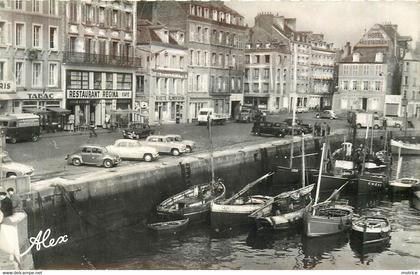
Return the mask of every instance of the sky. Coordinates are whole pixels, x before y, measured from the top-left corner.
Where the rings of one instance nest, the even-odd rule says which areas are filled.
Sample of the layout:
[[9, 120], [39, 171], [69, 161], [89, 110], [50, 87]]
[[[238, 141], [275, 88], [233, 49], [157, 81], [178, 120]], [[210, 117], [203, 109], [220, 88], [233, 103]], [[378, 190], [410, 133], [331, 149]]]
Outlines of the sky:
[[264, 1], [248, 0], [231, 0], [224, 3], [245, 17], [245, 21], [251, 28], [254, 24], [254, 19], [257, 14], [261, 12], [269, 12], [297, 19], [296, 26], [297, 31], [311, 31], [324, 34], [326, 41], [334, 43], [334, 46], [340, 48], [349, 40], [352, 46], [358, 42], [366, 30], [370, 29], [374, 24], [379, 23], [391, 22], [398, 25], [398, 31], [400, 35], [409, 36], [413, 38], [412, 46], [414, 46], [420, 35], [420, 0], [407, 1], [399, 0], [388, 1], [348, 0], [319, 0], [315, 1], [281, 0], [268, 0]]

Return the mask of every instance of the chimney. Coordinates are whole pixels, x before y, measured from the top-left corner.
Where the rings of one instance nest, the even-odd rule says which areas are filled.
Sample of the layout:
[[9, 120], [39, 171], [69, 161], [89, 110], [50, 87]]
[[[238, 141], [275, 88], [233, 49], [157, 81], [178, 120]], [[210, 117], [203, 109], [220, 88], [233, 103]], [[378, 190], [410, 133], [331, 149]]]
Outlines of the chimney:
[[351, 47], [350, 42], [346, 42], [346, 43], [343, 50], [344, 51], [343, 54], [342, 58], [344, 58], [351, 55]]

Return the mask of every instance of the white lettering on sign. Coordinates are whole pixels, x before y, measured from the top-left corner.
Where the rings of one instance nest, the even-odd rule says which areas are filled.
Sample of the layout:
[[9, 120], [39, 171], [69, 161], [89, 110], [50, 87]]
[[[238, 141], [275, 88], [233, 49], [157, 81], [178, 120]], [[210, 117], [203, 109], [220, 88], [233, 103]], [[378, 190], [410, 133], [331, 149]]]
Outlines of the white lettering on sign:
[[67, 98], [70, 99], [131, 99], [131, 91], [106, 90], [67, 90]]
[[54, 93], [49, 93], [43, 92], [41, 93], [28, 93], [28, 98], [31, 99], [54, 99]]
[[51, 229], [47, 229], [44, 233], [41, 229], [36, 237], [30, 237], [29, 240], [31, 244], [29, 248], [24, 252], [20, 255], [21, 257], [28, 253], [35, 246], [36, 250], [38, 251], [42, 248], [40, 247], [49, 248], [54, 247], [59, 244], [68, 242], [68, 236], [66, 235], [60, 236], [56, 239], [53, 238], [49, 239], [51, 233]]
[[7, 92], [14, 91], [15, 89], [15, 87], [14, 82], [8, 81], [0, 81], [0, 92]]

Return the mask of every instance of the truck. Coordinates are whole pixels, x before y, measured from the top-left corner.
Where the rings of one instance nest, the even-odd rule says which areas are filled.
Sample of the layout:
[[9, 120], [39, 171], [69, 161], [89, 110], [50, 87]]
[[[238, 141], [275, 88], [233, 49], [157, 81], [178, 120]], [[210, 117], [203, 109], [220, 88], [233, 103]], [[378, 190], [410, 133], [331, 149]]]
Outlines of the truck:
[[355, 112], [354, 114], [355, 118], [355, 124], [357, 128], [363, 128], [372, 127], [375, 129], [379, 129], [383, 127], [383, 119], [379, 117], [379, 115], [378, 114], [370, 113], [359, 112]]
[[30, 140], [34, 142], [38, 141], [40, 134], [40, 119], [38, 115], [31, 114], [25, 113], [20, 114], [16, 114], [0, 115], [0, 127], [4, 130], [6, 140], [12, 143], [16, 143], [17, 141]]
[[208, 120], [208, 116], [213, 124], [224, 124], [229, 118], [229, 114], [215, 113], [213, 108], [201, 108], [199, 111], [198, 118], [197, 116], [198, 123], [199, 125], [206, 124], [207, 124]]

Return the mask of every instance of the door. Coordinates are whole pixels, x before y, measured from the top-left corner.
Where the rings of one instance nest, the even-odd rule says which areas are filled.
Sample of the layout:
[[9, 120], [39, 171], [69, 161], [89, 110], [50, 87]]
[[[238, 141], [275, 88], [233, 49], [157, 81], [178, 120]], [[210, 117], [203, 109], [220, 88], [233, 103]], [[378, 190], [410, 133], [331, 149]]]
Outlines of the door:
[[365, 112], [367, 109], [367, 98], [362, 98], [362, 108]]
[[86, 163], [91, 164], [92, 162], [92, 148], [88, 147], [84, 147], [86, 148], [83, 148], [81, 154], [83, 163]]
[[128, 144], [130, 143], [126, 141], [122, 141], [118, 143], [118, 154], [123, 158], [130, 158], [131, 153], [130, 152], [130, 148], [128, 148]]
[[91, 153], [92, 164], [98, 164], [96, 165], [102, 164], [102, 159], [101, 157], [103, 152], [102, 151], [100, 148], [92, 148], [92, 155]]

